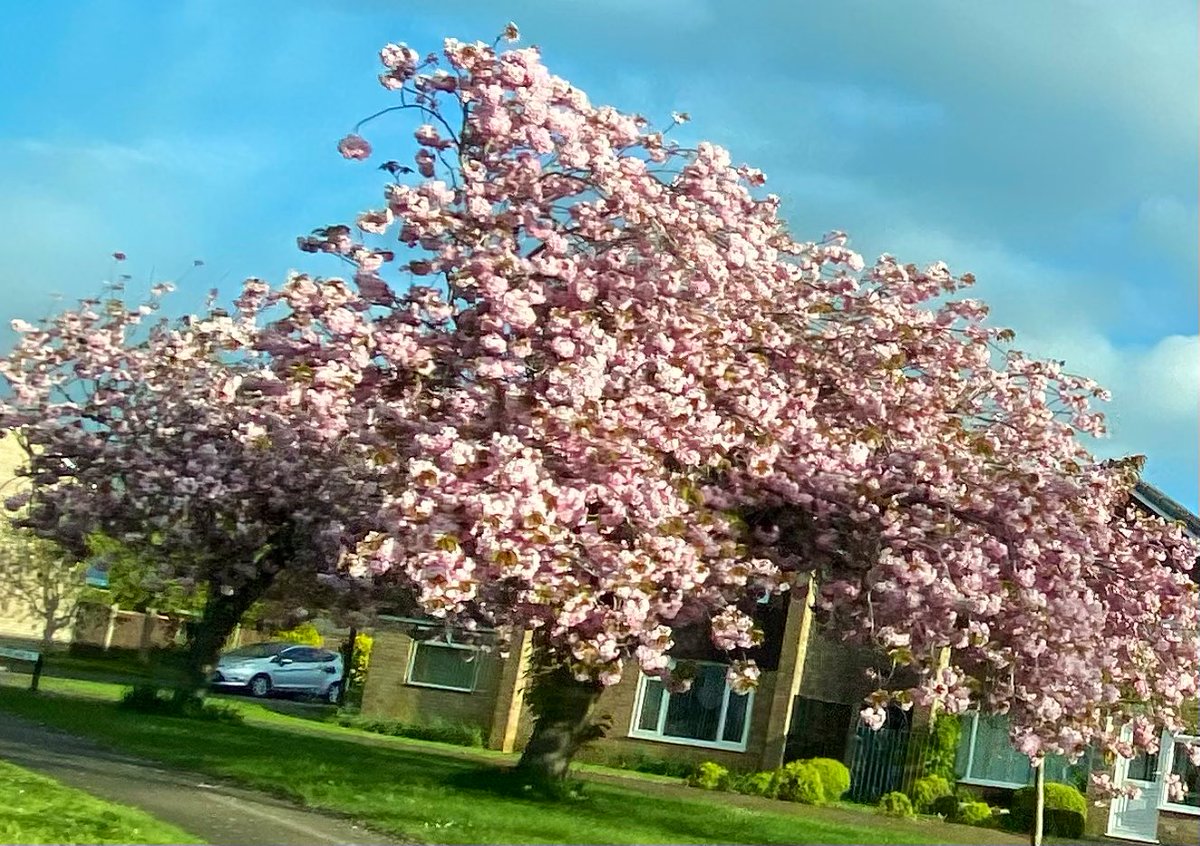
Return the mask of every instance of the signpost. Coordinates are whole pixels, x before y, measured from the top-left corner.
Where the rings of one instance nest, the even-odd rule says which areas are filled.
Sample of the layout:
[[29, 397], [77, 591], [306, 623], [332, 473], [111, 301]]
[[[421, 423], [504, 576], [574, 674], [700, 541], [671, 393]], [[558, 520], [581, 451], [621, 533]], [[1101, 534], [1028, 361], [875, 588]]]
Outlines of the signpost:
[[38, 690], [44, 663], [44, 656], [39, 652], [34, 650], [0, 647], [0, 659], [6, 659], [31, 663], [33, 667], [30, 685], [30, 690], [34, 692]]

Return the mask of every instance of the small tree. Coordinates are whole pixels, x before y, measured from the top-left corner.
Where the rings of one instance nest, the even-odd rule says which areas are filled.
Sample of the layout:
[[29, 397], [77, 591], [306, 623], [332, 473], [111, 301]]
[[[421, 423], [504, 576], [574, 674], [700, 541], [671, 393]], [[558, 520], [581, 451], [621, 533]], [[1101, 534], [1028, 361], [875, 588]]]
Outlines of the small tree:
[[[323, 365], [322, 339], [294, 323], [268, 331], [263, 311], [272, 304], [267, 286], [250, 279], [231, 314], [210, 301], [206, 312], [176, 321], [152, 319], [168, 286], [157, 287], [150, 302], [131, 308], [114, 296], [87, 301], [36, 326], [14, 320], [20, 338], [11, 356], [0, 364], [10, 394], [0, 400], [0, 429], [19, 430], [30, 447], [28, 472], [38, 496], [17, 498], [9, 505], [23, 509], [21, 523], [81, 554], [97, 532], [119, 541], [122, 555], [154, 565], [156, 578], [193, 585], [203, 598], [202, 616], [191, 632], [184, 694], [194, 695], [205, 689], [206, 669], [248, 608], [261, 598], [283, 572], [331, 572], [373, 508], [363, 452], [355, 446], [355, 433], [329, 426], [319, 411], [328, 402], [345, 403], [354, 386]], [[274, 371], [269, 338], [285, 339], [294, 330], [288, 374]], [[309, 355], [306, 361], [297, 360], [301, 344]]]
[[70, 627], [74, 621], [78, 601], [85, 586], [86, 565], [61, 546], [50, 540], [38, 537], [31, 531], [13, 526], [9, 520], [0, 517], [0, 608], [0, 612], [11, 617], [30, 617], [40, 625], [42, 650], [49, 649], [58, 633]]
[[[74, 623], [77, 604], [85, 587], [85, 564], [63, 547], [16, 525], [8, 515], [0, 512], [0, 612], [11, 617], [30, 618], [41, 627], [42, 649], [49, 649], [56, 635]], [[0, 492], [18, 505], [29, 498], [30, 484], [22, 475], [29, 462], [30, 448], [27, 439], [18, 434], [0, 444]], [[19, 519], [19, 513], [12, 516]]]

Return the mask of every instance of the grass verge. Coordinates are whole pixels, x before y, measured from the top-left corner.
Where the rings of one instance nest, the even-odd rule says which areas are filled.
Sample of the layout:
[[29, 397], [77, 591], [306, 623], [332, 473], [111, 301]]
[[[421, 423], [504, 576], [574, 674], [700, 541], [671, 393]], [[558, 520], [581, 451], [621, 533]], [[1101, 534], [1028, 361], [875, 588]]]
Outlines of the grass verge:
[[502, 774], [510, 756], [405, 739], [366, 735], [356, 730], [271, 712], [255, 701], [233, 700], [246, 716], [246, 725], [232, 725], [126, 712], [115, 707], [119, 689], [113, 686], [106, 697], [98, 686], [73, 684], [71, 690], [38, 694], [0, 686], [0, 709], [97, 740], [106, 745], [182, 768], [223, 777], [321, 809], [345, 815], [405, 840], [442, 843], [948, 843], [1021, 842], [996, 833], [924, 820], [889, 820], [868, 811], [809, 807], [705, 793], [645, 779], [611, 778], [586, 783], [581, 798], [547, 802], [513, 794]]
[[138, 810], [109, 802], [0, 760], [0, 795], [5, 799], [0, 805], [0, 843], [25, 844], [172, 844], [203, 842], [177, 828], [162, 822]]

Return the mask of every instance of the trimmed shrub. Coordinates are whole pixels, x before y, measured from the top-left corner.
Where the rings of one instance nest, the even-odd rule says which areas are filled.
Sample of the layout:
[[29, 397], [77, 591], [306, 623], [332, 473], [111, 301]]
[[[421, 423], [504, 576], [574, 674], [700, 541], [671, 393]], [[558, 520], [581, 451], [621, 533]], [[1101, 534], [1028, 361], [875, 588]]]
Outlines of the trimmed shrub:
[[236, 725], [244, 722], [243, 715], [230, 705], [216, 703], [189, 696], [177, 696], [173, 690], [164, 690], [152, 685], [136, 685], [123, 693], [117, 707], [121, 709], [151, 715], [219, 722]]
[[930, 812], [940, 816], [949, 821], [953, 821], [958, 817], [960, 800], [954, 795], [944, 795], [935, 799], [930, 806]]
[[940, 798], [952, 796], [953, 792], [950, 783], [940, 775], [928, 775], [917, 779], [913, 784], [910, 796], [916, 811], [920, 813], [932, 813], [934, 802]]
[[593, 752], [586, 756], [586, 760], [605, 766], [687, 780], [694, 768], [692, 764], [682, 761], [656, 757], [640, 752], [633, 754], [605, 754], [601, 752]]
[[784, 800], [816, 805], [822, 804], [827, 800], [821, 771], [812, 765], [810, 761], [792, 761], [777, 771], [777, 797]]
[[840, 761], [829, 758], [814, 758], [808, 759], [807, 763], [818, 772], [822, 782], [825, 801], [835, 801], [839, 799], [850, 789], [850, 773], [847, 767]]
[[993, 822], [992, 810], [986, 802], [978, 801], [968, 801], [960, 804], [953, 821], [963, 824], [975, 826], [988, 826]]
[[484, 746], [482, 729], [478, 726], [442, 721], [435, 721], [428, 724], [410, 724], [392, 720], [367, 718], [350, 714], [339, 714], [334, 721], [341, 726], [384, 735], [417, 739], [470, 747], [480, 747]]
[[709, 790], [728, 790], [732, 781], [729, 770], [723, 766], [714, 762], [707, 761], [696, 765], [686, 782], [691, 786]]
[[[1074, 786], [1053, 782], [1046, 782], [1045, 790], [1044, 834], [1074, 839], [1082, 836], [1087, 815], [1087, 803], [1085, 798]], [[1035, 791], [1034, 786], [1027, 786], [1014, 791], [1011, 812], [1007, 816], [1006, 825], [1017, 831], [1028, 833], [1032, 831], [1034, 817]]]
[[760, 796], [768, 798], [775, 798], [778, 790], [778, 779], [776, 771], [763, 771], [736, 776], [731, 783], [730, 789], [743, 794]]
[[911, 801], [907, 795], [898, 791], [893, 791], [881, 796], [877, 808], [878, 812], [892, 817], [912, 817], [914, 813]]
[[952, 784], [956, 776], [955, 767], [961, 732], [961, 722], [957, 715], [943, 713], [938, 715], [930, 729], [923, 768], [923, 775], [939, 775]]

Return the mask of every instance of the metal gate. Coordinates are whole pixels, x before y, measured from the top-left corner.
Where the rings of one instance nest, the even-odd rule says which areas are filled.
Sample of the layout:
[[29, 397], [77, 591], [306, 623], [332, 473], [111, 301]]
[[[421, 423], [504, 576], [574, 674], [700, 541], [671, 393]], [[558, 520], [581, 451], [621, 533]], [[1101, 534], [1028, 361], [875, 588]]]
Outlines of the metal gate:
[[905, 722], [874, 730], [860, 722], [856, 728], [851, 770], [850, 800], [875, 804], [883, 794], [893, 791], [908, 792], [921, 770], [928, 740], [923, 731], [915, 731]]

